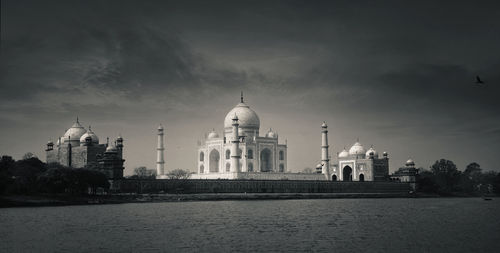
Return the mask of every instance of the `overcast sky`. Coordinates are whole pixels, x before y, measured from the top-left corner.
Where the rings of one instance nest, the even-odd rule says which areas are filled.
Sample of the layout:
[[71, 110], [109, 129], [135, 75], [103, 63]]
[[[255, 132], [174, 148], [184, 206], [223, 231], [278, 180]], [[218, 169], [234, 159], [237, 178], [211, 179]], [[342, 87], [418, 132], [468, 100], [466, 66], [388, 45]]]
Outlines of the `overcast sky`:
[[[500, 131], [500, 5], [498, 1], [309, 1], [11, 1], [1, 1], [0, 136], [0, 154], [13, 156], [18, 160], [25, 152], [33, 152], [45, 161], [45, 144], [50, 139], [57, 140], [78, 116], [86, 128], [89, 124], [101, 140], [121, 134], [125, 141], [126, 174], [132, 174], [133, 168], [142, 165], [154, 169], [156, 156], [156, 127], [162, 122], [166, 129], [166, 168], [196, 169], [197, 139], [213, 128], [222, 133], [224, 116], [239, 100], [239, 92], [244, 91], [245, 99], [261, 118], [261, 135], [270, 127], [278, 131], [281, 143], [288, 139], [288, 167], [295, 172], [316, 165], [320, 159], [320, 127], [323, 120], [329, 124], [330, 152], [333, 156], [359, 139], [366, 148], [373, 144], [379, 152], [388, 151], [393, 172], [410, 157], [420, 166], [427, 168], [437, 159], [444, 158], [454, 161], [462, 170], [469, 162], [477, 162], [486, 170], [499, 170]], [[474, 84], [477, 74], [486, 83], [481, 86]]]

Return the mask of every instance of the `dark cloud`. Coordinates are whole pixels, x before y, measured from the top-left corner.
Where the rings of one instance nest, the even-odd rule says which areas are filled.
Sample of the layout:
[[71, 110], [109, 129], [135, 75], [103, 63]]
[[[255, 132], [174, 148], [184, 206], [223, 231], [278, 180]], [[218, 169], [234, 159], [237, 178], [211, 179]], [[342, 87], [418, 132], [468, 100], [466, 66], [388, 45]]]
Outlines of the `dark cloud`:
[[[483, 148], [482, 143], [500, 140], [497, 127], [500, 123], [499, 83], [500, 30], [498, 2], [493, 1], [440, 3], [431, 1], [410, 3], [397, 1], [372, 2], [328, 1], [2, 1], [0, 81], [0, 132], [10, 131], [0, 149], [1, 153], [21, 154], [26, 151], [41, 152], [44, 139], [57, 137], [77, 114], [105, 135], [113, 136], [118, 130], [129, 135], [128, 166], [154, 165], [154, 127], [160, 120], [170, 126], [170, 142], [193, 152], [197, 136], [202, 136], [204, 131], [220, 125], [225, 114], [238, 99], [239, 90], [244, 90], [248, 101], [261, 117], [263, 127], [273, 126], [292, 143], [300, 142], [302, 146], [290, 146], [290, 164], [298, 170], [317, 162], [317, 123], [326, 120], [331, 124], [333, 148], [347, 145], [357, 137], [394, 151], [393, 167], [411, 155], [425, 163], [444, 150], [451, 150], [459, 164], [475, 160], [491, 168], [495, 166], [492, 152]], [[193, 155], [172, 149], [171, 166], [180, 166]], [[474, 85], [476, 74], [487, 82], [482, 86]], [[48, 129], [38, 133], [33, 129]]]

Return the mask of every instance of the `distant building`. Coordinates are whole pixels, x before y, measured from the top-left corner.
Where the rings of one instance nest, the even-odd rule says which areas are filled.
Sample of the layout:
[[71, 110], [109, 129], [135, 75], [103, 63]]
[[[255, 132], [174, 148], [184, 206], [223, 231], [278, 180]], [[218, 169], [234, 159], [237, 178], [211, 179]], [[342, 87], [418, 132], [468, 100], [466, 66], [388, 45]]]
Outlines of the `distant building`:
[[63, 136], [59, 137], [55, 145], [51, 140], [46, 144], [46, 163], [55, 163], [74, 168], [83, 168], [100, 170], [110, 179], [118, 179], [123, 177], [124, 164], [123, 153], [123, 139], [120, 135], [113, 144], [100, 144], [98, 136], [91, 130], [91, 126], [87, 131], [80, 123], [77, 117], [76, 122], [67, 130]]
[[395, 181], [415, 183], [418, 172], [418, 170], [415, 166], [414, 160], [410, 159], [406, 161], [405, 166], [401, 167], [391, 175], [391, 180]]
[[358, 140], [348, 151], [345, 149], [338, 154], [338, 163], [333, 165], [332, 172], [332, 181], [383, 181], [388, 180], [389, 170], [389, 160], [387, 152], [384, 152], [381, 159], [378, 153], [373, 147], [366, 151], [362, 144]]

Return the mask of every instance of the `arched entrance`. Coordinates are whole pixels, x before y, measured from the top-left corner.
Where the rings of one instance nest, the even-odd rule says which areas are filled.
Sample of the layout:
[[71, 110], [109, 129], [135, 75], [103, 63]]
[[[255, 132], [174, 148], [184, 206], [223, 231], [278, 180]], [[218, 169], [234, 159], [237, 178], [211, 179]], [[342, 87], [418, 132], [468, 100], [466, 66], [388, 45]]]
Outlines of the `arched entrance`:
[[349, 166], [345, 166], [343, 169], [343, 181], [352, 181], [352, 168]]
[[336, 175], [332, 175], [332, 181], [337, 181], [337, 176]]
[[219, 152], [215, 149], [213, 149], [210, 153], [209, 158], [210, 156], [209, 167], [209, 172], [219, 172], [219, 164], [220, 156]]
[[266, 148], [262, 150], [260, 156], [260, 171], [263, 172], [269, 172], [273, 170], [272, 166], [271, 151], [267, 148]]
[[359, 176], [359, 181], [363, 182], [364, 180], [364, 176], [365, 175], [361, 174]]

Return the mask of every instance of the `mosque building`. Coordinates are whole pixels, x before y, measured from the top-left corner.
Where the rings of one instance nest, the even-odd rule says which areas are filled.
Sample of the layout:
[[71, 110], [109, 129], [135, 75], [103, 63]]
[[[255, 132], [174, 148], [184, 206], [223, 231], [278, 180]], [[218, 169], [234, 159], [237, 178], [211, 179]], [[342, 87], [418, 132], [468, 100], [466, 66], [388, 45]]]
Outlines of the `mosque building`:
[[[388, 155], [385, 151], [380, 159], [376, 150], [372, 147], [367, 151], [358, 141], [348, 151], [344, 150], [338, 154], [337, 162], [330, 161], [328, 139], [328, 133], [326, 121], [321, 126], [321, 162], [317, 167], [317, 173], [294, 173], [288, 170], [287, 157], [287, 143], [279, 143], [278, 133], [270, 128], [264, 136], [260, 136], [260, 119], [255, 111], [250, 108], [248, 104], [244, 102], [242, 93], [240, 102], [226, 114], [224, 121], [224, 128], [221, 136], [214, 128], [203, 140], [198, 142], [197, 163], [197, 172], [191, 175], [191, 179], [245, 179], [268, 180], [309, 180], [352, 181], [383, 181], [388, 180], [389, 164]], [[163, 126], [158, 127], [157, 166], [157, 178], [166, 178], [164, 165]]]
[[332, 166], [332, 181], [385, 181], [388, 179], [389, 171], [389, 160], [387, 152], [383, 152], [381, 159], [378, 152], [372, 147], [366, 151], [364, 147], [358, 140], [348, 151], [345, 149], [338, 154], [338, 162]]
[[46, 163], [54, 163], [73, 168], [83, 168], [100, 170], [110, 179], [118, 179], [123, 177], [124, 164], [123, 153], [123, 139], [120, 135], [113, 144], [109, 145], [109, 140], [104, 144], [100, 144], [98, 136], [91, 130], [91, 127], [87, 130], [82, 126], [77, 118], [76, 122], [67, 130], [63, 136], [59, 137], [55, 145], [51, 140], [46, 144]]

